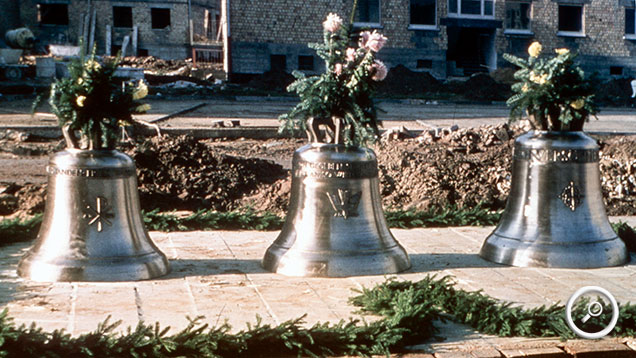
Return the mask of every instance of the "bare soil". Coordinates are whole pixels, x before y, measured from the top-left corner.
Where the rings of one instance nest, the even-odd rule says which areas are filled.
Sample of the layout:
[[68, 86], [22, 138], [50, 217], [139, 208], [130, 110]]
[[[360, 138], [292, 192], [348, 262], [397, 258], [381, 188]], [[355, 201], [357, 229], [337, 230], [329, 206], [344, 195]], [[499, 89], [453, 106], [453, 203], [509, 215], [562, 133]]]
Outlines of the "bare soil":
[[[184, 210], [213, 209], [223, 211], [249, 206], [257, 210], [267, 210], [283, 215], [288, 205], [291, 186], [290, 169], [293, 151], [305, 144], [304, 140], [285, 139], [255, 140], [197, 140], [187, 137], [150, 139], [122, 149], [135, 159], [138, 167], [139, 189], [143, 209]], [[434, 134], [428, 132], [417, 138], [404, 138], [381, 143], [374, 148], [378, 157], [382, 200], [385, 208], [414, 208], [423, 210], [451, 205], [470, 207], [480, 204], [494, 210], [504, 208], [509, 189], [512, 146], [515, 138], [523, 130], [502, 125], [444, 131]], [[4, 164], [0, 169], [0, 215], [26, 215], [44, 211], [45, 188], [44, 173], [38, 180], [26, 181], [18, 168], [29, 160], [39, 163], [42, 173], [47, 158], [42, 154], [61, 149], [61, 142], [40, 142], [24, 143], [14, 138], [0, 139], [0, 159]], [[636, 215], [636, 136], [597, 137], [601, 146], [600, 166], [604, 199], [609, 215]]]

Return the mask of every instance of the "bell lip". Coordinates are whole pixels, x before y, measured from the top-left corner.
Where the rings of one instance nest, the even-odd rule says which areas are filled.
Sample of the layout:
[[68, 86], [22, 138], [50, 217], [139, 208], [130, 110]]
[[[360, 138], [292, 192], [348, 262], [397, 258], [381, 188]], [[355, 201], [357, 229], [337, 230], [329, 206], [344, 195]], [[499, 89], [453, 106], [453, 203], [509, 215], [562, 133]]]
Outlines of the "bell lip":
[[[118, 282], [156, 279], [169, 274], [172, 270], [170, 262], [166, 255], [160, 251], [155, 251], [133, 256], [94, 257], [77, 260], [70, 257], [66, 258], [59, 258], [54, 261], [48, 261], [30, 251], [18, 262], [17, 273], [23, 279], [35, 282]], [[44, 272], [38, 275], [37, 271]]]
[[[623, 241], [617, 236], [612, 238], [595, 241], [566, 243], [541, 242], [516, 239], [500, 235], [496, 229], [485, 240], [479, 252], [480, 257], [491, 262], [503, 265], [519, 267], [537, 267], [556, 268], [589, 269], [621, 266], [630, 263], [630, 255]], [[616, 256], [588, 255], [592, 252], [610, 251], [616, 254]], [[597, 246], [596, 251], [590, 250], [591, 246]]]
[[291, 277], [348, 277], [395, 274], [407, 271], [412, 267], [411, 259], [404, 248], [395, 240], [395, 245], [384, 248], [379, 248], [374, 250], [338, 252], [300, 250], [294, 247], [288, 248], [274, 244], [267, 249], [260, 265], [267, 271]]

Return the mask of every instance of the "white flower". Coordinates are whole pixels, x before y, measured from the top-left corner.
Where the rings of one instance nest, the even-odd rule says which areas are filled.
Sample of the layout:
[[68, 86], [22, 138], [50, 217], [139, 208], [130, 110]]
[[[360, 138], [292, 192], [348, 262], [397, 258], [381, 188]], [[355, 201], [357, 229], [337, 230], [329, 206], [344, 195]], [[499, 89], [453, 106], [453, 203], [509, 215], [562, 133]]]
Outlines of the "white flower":
[[323, 26], [324, 30], [333, 33], [337, 31], [341, 26], [343, 21], [342, 20], [337, 14], [331, 13], [327, 16], [327, 19], [323, 22]]

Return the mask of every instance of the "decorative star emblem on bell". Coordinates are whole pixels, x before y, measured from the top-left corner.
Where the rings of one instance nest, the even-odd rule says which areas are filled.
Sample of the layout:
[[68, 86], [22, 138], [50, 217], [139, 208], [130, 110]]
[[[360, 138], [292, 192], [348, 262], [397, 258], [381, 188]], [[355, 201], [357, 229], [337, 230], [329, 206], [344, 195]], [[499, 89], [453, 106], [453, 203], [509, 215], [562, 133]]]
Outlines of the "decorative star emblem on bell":
[[582, 198], [580, 191], [574, 182], [570, 181], [570, 183], [564, 188], [559, 197], [563, 202], [571, 211], [575, 211], [577, 207], [581, 204]]
[[349, 217], [353, 217], [358, 216], [358, 208], [360, 201], [362, 192], [360, 191], [356, 192], [352, 194], [352, 191], [347, 189], [338, 188], [337, 190], [328, 192], [327, 194], [332, 207], [334, 211], [334, 216], [339, 217], [343, 217], [345, 220]]
[[95, 224], [96, 224], [98, 233], [102, 231], [104, 223], [110, 226], [112, 225], [111, 219], [115, 216], [110, 207], [106, 198], [99, 196], [95, 199], [96, 203], [94, 209], [91, 205], [87, 205], [85, 214], [82, 216], [86, 219], [91, 219], [88, 223], [89, 226]]

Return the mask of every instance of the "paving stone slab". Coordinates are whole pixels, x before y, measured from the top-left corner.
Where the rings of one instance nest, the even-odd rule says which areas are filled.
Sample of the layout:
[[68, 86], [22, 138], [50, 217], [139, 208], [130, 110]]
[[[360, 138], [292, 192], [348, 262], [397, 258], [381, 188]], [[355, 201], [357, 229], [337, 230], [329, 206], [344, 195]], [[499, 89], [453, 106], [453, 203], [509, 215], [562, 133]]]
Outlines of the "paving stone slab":
[[[6, 308], [18, 324], [35, 322], [46, 330], [63, 329], [75, 335], [92, 331], [110, 315], [111, 321], [122, 320], [121, 331], [142, 321], [148, 324], [158, 321], [161, 326], [181, 330], [189, 323], [186, 317], [204, 316], [203, 322], [215, 327], [227, 321], [235, 331], [245, 329], [247, 323], [254, 324], [258, 315], [264, 324], [276, 324], [305, 315], [306, 326], [328, 321], [334, 323], [342, 319], [363, 318], [369, 322], [379, 318], [374, 316], [358, 316], [357, 308], [348, 304], [348, 299], [365, 286], [370, 288], [390, 278], [416, 281], [432, 274], [439, 276], [452, 275], [459, 288], [470, 290], [481, 290], [497, 299], [509, 301], [527, 307], [563, 302], [582, 285], [597, 285], [607, 288], [621, 301], [636, 301], [636, 259], [626, 266], [591, 270], [575, 270], [507, 267], [483, 260], [477, 255], [480, 245], [494, 227], [462, 227], [406, 230], [394, 229], [393, 234], [409, 253], [413, 266], [410, 270], [394, 275], [361, 276], [345, 278], [314, 278], [288, 277], [271, 273], [261, 267], [262, 256], [279, 232], [225, 231], [171, 233], [150, 232], [152, 239], [171, 261], [172, 271], [164, 277], [155, 280], [111, 283], [35, 283], [19, 278], [15, 271], [20, 258], [30, 245], [21, 243], [0, 248], [0, 309]], [[479, 357], [530, 356], [534, 357], [563, 356], [556, 350], [580, 357], [592, 357], [602, 347], [616, 357], [630, 356], [635, 345], [633, 340], [605, 342], [602, 346], [585, 345], [585, 341], [575, 344], [524, 338], [503, 338], [480, 334], [469, 327], [451, 322], [436, 323], [445, 341], [428, 342], [411, 347], [417, 351], [402, 356], [407, 357], [441, 357]], [[636, 226], [636, 217], [628, 217], [622, 220]]]
[[575, 341], [567, 342], [564, 346], [564, 350], [569, 354], [575, 358], [632, 358], [636, 357], [636, 351], [631, 349], [626, 345], [621, 343], [609, 341], [596, 341], [592, 340], [590, 341]]

